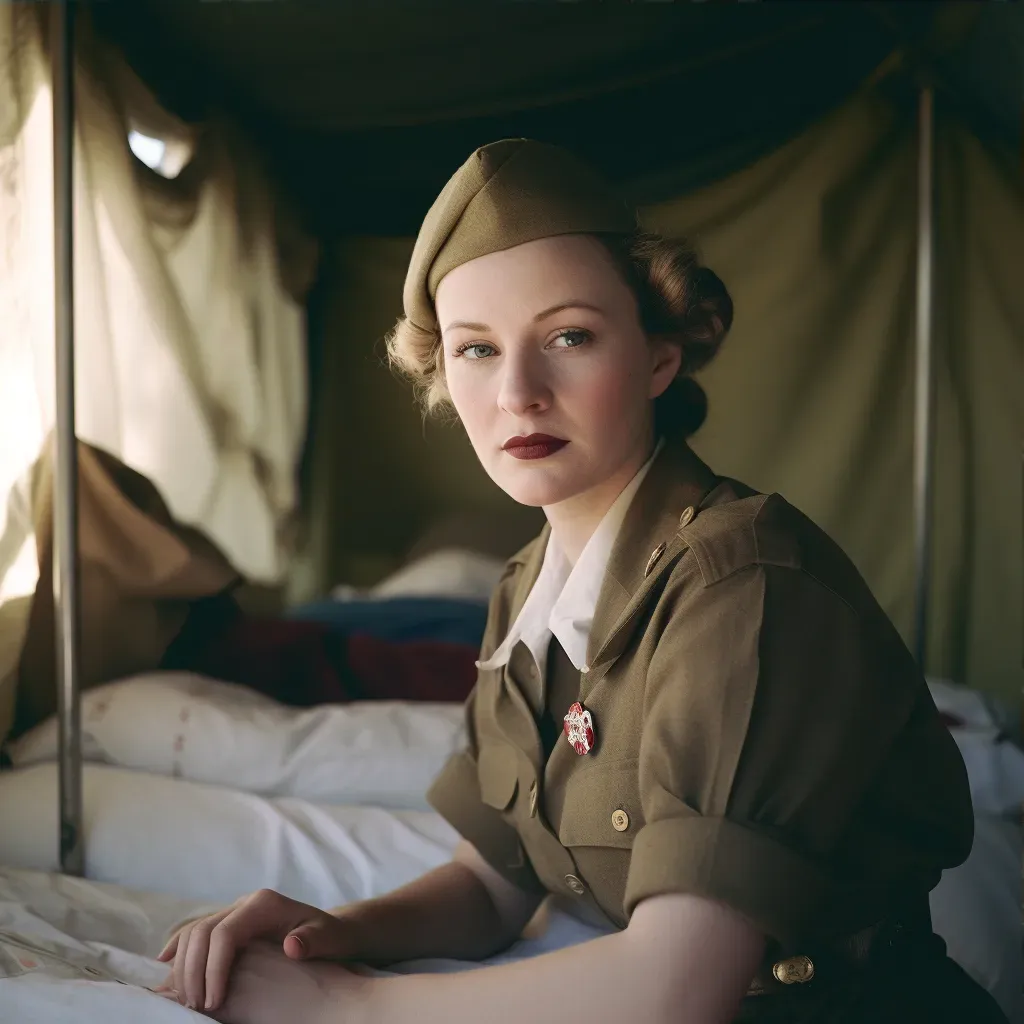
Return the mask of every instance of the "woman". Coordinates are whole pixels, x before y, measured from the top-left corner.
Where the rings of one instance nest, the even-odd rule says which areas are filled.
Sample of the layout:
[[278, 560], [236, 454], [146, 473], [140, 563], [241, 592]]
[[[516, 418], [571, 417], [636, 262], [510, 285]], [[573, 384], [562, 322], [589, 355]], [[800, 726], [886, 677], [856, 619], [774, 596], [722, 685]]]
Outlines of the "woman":
[[[468, 705], [469, 745], [434, 782], [430, 800], [464, 837], [452, 862], [391, 895], [326, 913], [265, 891], [183, 929], [161, 956], [174, 962], [170, 985], [180, 999], [227, 1021], [468, 1022], [642, 1021], [723, 1024], [728, 1021], [973, 1022], [1004, 1020], [991, 999], [948, 959], [930, 927], [926, 897], [944, 869], [962, 862], [971, 848], [973, 819], [964, 765], [907, 650], [849, 561], [825, 535], [783, 500], [714, 475], [685, 444], [705, 415], [704, 397], [690, 376], [713, 356], [731, 324], [732, 305], [722, 283], [684, 245], [638, 234], [634, 216], [591, 171], [557, 148], [520, 139], [484, 146], [454, 175], [427, 216], [414, 251], [390, 352], [423, 389], [428, 409], [450, 401], [487, 473], [516, 501], [544, 508], [548, 523], [540, 536], [511, 562], [492, 600], [477, 685]], [[549, 894], [615, 927], [602, 938], [516, 964], [457, 974], [370, 978], [324, 960], [384, 964], [430, 957], [482, 960], [513, 943]]]

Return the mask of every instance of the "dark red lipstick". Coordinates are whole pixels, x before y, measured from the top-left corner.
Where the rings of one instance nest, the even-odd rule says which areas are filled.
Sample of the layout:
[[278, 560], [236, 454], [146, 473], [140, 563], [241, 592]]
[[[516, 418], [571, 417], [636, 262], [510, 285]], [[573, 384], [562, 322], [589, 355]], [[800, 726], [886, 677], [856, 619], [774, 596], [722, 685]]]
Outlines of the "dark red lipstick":
[[553, 454], [568, 444], [566, 440], [539, 433], [535, 433], [524, 437], [516, 436], [508, 439], [502, 447], [506, 453], [519, 460], [529, 460], [545, 458]]

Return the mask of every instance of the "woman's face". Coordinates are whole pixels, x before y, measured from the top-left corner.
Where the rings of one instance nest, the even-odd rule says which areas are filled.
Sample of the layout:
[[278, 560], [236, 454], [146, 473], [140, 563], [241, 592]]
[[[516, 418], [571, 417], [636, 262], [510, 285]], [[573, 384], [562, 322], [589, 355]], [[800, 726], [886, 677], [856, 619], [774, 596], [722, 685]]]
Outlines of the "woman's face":
[[442, 334], [445, 376], [452, 401], [486, 473], [511, 497], [522, 504], [548, 507], [619, 481], [616, 494], [644, 461], [652, 440], [652, 399], [663, 392], [677, 372], [681, 353], [674, 343], [652, 344], [641, 327], [636, 299], [601, 242], [586, 235], [549, 237], [476, 259], [449, 272], [437, 288], [436, 307]]

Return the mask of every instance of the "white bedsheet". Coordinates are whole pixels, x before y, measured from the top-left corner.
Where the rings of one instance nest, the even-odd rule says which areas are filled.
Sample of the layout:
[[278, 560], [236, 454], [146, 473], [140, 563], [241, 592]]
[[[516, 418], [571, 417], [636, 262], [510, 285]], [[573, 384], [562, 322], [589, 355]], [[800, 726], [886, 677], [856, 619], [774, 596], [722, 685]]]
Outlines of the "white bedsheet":
[[[166, 770], [170, 736], [187, 701], [197, 727], [177, 764], [190, 772], [222, 772], [229, 783], [240, 761], [264, 759], [268, 771], [260, 785], [282, 786], [293, 795], [274, 796], [105, 764], [84, 765], [87, 876], [149, 893], [138, 906], [122, 894], [103, 911], [72, 909], [85, 889], [54, 889], [49, 896], [37, 881], [33, 903], [0, 887], [0, 933], [12, 927], [2, 915], [23, 903], [21, 923], [54, 928], [49, 937], [77, 954], [101, 958], [87, 964], [101, 971], [113, 964], [124, 982], [152, 977], [151, 948], [142, 941], [185, 904], [214, 908], [265, 886], [318, 906], [336, 905], [389, 891], [448, 859], [458, 839], [440, 816], [426, 810], [334, 805], [296, 797], [296, 788], [327, 802], [343, 791], [370, 804], [384, 790], [418, 807], [433, 772], [424, 771], [422, 758], [441, 760], [462, 728], [453, 712], [379, 705], [350, 714], [290, 717], [242, 694], [165, 678], [121, 687], [111, 718], [101, 708], [96, 722], [105, 757], [147, 762], [151, 771]], [[975, 847], [969, 862], [945, 876], [931, 898], [936, 930], [946, 939], [951, 955], [998, 998], [1014, 1024], [1024, 1024], [1020, 912], [1021, 827], [1017, 822], [985, 813], [978, 814]], [[48, 968], [29, 971], [0, 987], [0, 1021], [185, 1021], [184, 1011], [143, 991], [80, 974], [61, 981], [60, 960]], [[57, 870], [57, 771], [44, 733], [23, 749], [25, 767], [0, 773], [0, 865], [47, 872]], [[509, 952], [514, 958], [590, 937], [584, 925], [557, 918], [545, 938]], [[149, 726], [163, 731], [162, 747], [149, 749], [131, 730], [140, 699], [156, 700], [165, 713], [150, 718]], [[383, 783], [371, 766], [383, 754], [390, 776]], [[233, 737], [224, 758], [216, 760], [220, 736]], [[464, 964], [432, 963], [420, 969], [464, 969]], [[260, 738], [277, 743], [268, 759]], [[386, 755], [390, 745], [409, 757]]]
[[0, 869], [0, 1018], [7, 1024], [60, 1024], [70, 1021], [86, 1024], [183, 1022], [208, 1019], [146, 991], [166, 978], [166, 967], [153, 959], [174, 926], [207, 909], [204, 905], [60, 876]]
[[[204, 905], [55, 875], [0, 869], [0, 1018], [7, 1024], [87, 1024], [182, 1024], [210, 1020], [146, 990], [165, 979], [168, 967], [153, 959], [175, 926], [205, 909]], [[554, 909], [542, 935], [518, 943], [488, 963], [511, 962], [591, 939], [602, 932]], [[483, 966], [456, 961], [434, 960], [401, 966], [399, 972], [449, 972]]]
[[[434, 812], [323, 805], [292, 798], [268, 798], [224, 788], [101, 765], [83, 766], [86, 873], [89, 878], [190, 899], [228, 903], [246, 893], [268, 886], [307, 903], [337, 905], [386, 892], [447, 861], [459, 838], [451, 827]], [[46, 871], [58, 870], [57, 766], [41, 764], [0, 774], [0, 865]]]
[[976, 819], [974, 845], [969, 859], [954, 871], [946, 871], [930, 898], [933, 927], [946, 941], [948, 954], [997, 999], [1012, 1024], [1024, 1024], [1024, 929], [1021, 918], [1021, 870], [1024, 839], [1021, 827], [1017, 822], [988, 815], [978, 815]]
[[[6, 1024], [106, 1024], [195, 1024], [209, 1019], [147, 991], [166, 977], [167, 967], [153, 959], [178, 923], [214, 908], [208, 904], [50, 874], [0, 869], [0, 1019]], [[522, 940], [503, 954], [484, 963], [505, 963], [545, 953], [599, 936], [602, 932], [551, 907], [545, 930], [535, 938]], [[397, 972], [451, 972], [484, 966], [449, 960], [430, 960], [399, 966]], [[1005, 989], [1000, 994], [1012, 1024], [1020, 1022], [1019, 994]]]
[[[223, 788], [98, 765], [84, 767], [87, 876], [164, 896], [159, 908], [174, 907], [174, 897], [214, 908], [264, 886], [317, 906], [328, 907], [390, 891], [448, 859], [458, 839], [455, 833], [436, 813], [363, 807], [322, 806], [290, 798], [270, 799]], [[979, 816], [974, 853], [965, 865], [946, 874], [931, 898], [936, 930], [946, 939], [951, 955], [998, 998], [1014, 1024], [1024, 1024], [1020, 995], [1022, 979], [1020, 910], [1021, 828], [1014, 822]], [[56, 768], [50, 763], [0, 774], [0, 864], [51, 872], [57, 869]], [[171, 910], [132, 912], [120, 903], [111, 921], [132, 920], [135, 931], [101, 930], [98, 940], [140, 956], [149, 949], [141, 939], [163, 926], [147, 925], [146, 912], [163, 922]], [[572, 937], [586, 937], [584, 928], [569, 920], [559, 923], [543, 944], [523, 947], [536, 952]], [[97, 939], [97, 933], [76, 931], [89, 917], [59, 918], [56, 924], [77, 938]], [[429, 970], [452, 969], [466, 965], [429, 964]], [[4, 997], [0, 992], [0, 1020], [6, 1020]], [[101, 994], [87, 999], [126, 998]], [[30, 978], [25, 985], [38, 998]]]

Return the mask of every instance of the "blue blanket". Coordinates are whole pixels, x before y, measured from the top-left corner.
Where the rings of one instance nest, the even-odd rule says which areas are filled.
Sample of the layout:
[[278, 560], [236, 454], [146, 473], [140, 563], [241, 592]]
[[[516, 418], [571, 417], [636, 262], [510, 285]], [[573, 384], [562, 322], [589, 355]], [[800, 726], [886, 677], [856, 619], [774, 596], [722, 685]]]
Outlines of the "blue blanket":
[[316, 622], [345, 633], [360, 633], [391, 641], [429, 640], [480, 647], [487, 617], [486, 604], [466, 600], [433, 597], [429, 598], [397, 598], [368, 601], [318, 601], [291, 609], [287, 617], [298, 621]]

